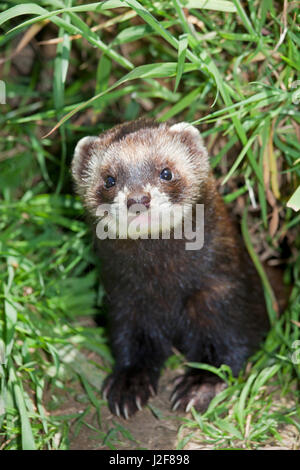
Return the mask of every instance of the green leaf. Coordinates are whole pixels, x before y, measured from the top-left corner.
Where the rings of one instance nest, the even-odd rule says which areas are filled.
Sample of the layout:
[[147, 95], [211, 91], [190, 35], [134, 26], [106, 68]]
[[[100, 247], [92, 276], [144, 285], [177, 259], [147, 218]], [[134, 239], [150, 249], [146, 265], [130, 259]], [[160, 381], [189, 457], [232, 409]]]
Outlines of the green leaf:
[[151, 34], [153, 34], [153, 29], [148, 25], [139, 25], [137, 26], [131, 26], [123, 30], [116, 36], [112, 42], [113, 45], [118, 45], [127, 43], [139, 40], [140, 39], [150, 35]]
[[124, 7], [124, 3], [120, 0], [107, 0], [107, 1], [81, 5], [69, 8], [65, 8], [57, 10], [50, 12], [47, 10], [34, 3], [24, 3], [20, 5], [15, 6], [5, 11], [0, 14], [0, 25], [11, 19], [15, 18], [22, 15], [29, 15], [31, 14], [40, 16], [43, 15], [43, 18], [36, 18], [22, 24], [17, 27], [17, 28], [29, 25], [37, 21], [48, 18], [66, 12], [76, 12], [95, 11], [99, 12], [102, 10]]
[[[34, 23], [48, 19], [49, 19], [55, 24], [70, 34], [79, 34], [92, 44], [101, 50], [125, 68], [129, 70], [133, 68], [133, 64], [123, 56], [119, 54], [101, 40], [76, 14], [77, 11], [100, 11], [101, 9], [116, 8], [120, 6], [125, 6], [120, 2], [114, 2], [109, 1], [99, 4], [93, 4], [61, 9], [50, 12], [34, 4], [28, 4], [33, 6], [32, 11], [26, 8], [24, 13], [23, 10], [14, 10], [15, 7], [8, 9], [9, 15], [4, 16], [0, 13], [0, 25], [9, 19], [21, 14], [33, 14], [39, 15], [38, 17], [28, 20], [12, 29], [11, 32], [27, 27]], [[58, 17], [59, 14], [68, 14], [68, 19]], [[74, 23], [69, 22], [70, 17]]]
[[[244, 147], [235, 161], [231, 168], [222, 182], [222, 185], [226, 184], [226, 183], [230, 178], [241, 162], [257, 136], [253, 134]], [[257, 174], [259, 178], [261, 178], [258, 167], [257, 168]], [[256, 163], [254, 159], [253, 161]]]
[[287, 203], [287, 207], [293, 208], [292, 209], [296, 212], [300, 210], [300, 186], [298, 186], [298, 187], [291, 197], [290, 198]]
[[31, 426], [26, 405], [24, 398], [24, 391], [23, 391], [19, 380], [16, 375], [11, 359], [9, 358], [8, 364], [9, 372], [9, 381], [12, 388], [14, 394], [14, 398], [16, 402], [20, 417], [21, 425], [21, 438], [22, 450], [35, 450], [36, 446], [34, 440]]
[[234, 3], [237, 11], [245, 27], [248, 31], [251, 36], [257, 36], [256, 32], [253, 27], [250, 20], [247, 15], [239, 0], [233, 0]]
[[237, 418], [241, 431], [242, 432], [244, 432], [245, 418], [247, 413], [246, 412], [246, 400], [252, 385], [257, 376], [256, 372], [255, 374], [250, 375], [245, 385], [242, 390], [241, 394], [237, 403], [235, 407], [235, 410]]
[[220, 11], [227, 12], [235, 12], [237, 11], [235, 6], [231, 1], [215, 0], [188, 0], [186, 1], [182, 0], [182, 6], [185, 8], [192, 9], [190, 8], [197, 9], [204, 9]]
[[189, 93], [187, 94], [180, 100], [162, 116], [161, 116], [159, 120], [161, 121], [165, 121], [169, 119], [182, 111], [192, 104], [199, 95], [201, 91], [202, 87], [200, 87], [193, 90]]
[[[54, 73], [53, 92], [53, 96], [56, 110], [60, 110], [64, 104], [64, 89], [65, 81], [69, 63], [70, 47], [70, 38], [68, 34], [64, 32], [64, 28], [60, 28], [59, 34], [59, 38], [62, 38], [62, 42], [58, 43], [57, 48], [57, 52], [56, 57], [54, 63]], [[66, 22], [70, 23], [70, 18], [66, 16], [63, 18]]]
[[[166, 29], [162, 25], [153, 15], [136, 0], [125, 0], [128, 5], [149, 25], [153, 28], [153, 29], [159, 36], [163, 38], [173, 47], [178, 51], [178, 40]], [[202, 69], [205, 74], [205, 64], [202, 64], [197, 55], [196, 55], [187, 49], [186, 54], [190, 61], [198, 64], [198, 67]]]
[[[171, 62], [169, 63], [159, 63], [143, 65], [136, 68], [124, 76], [105, 91], [98, 94], [93, 97], [87, 101], [81, 104], [71, 111], [60, 120], [56, 125], [47, 135], [43, 136], [45, 138], [61, 126], [65, 122], [73, 116], [74, 114], [83, 109], [105, 94], [111, 91], [122, 84], [130, 80], [149, 78], [156, 78], [171, 77], [176, 75], [177, 67], [177, 62]], [[198, 69], [198, 64], [185, 64], [183, 72], [186, 72]]]
[[239, 430], [231, 423], [227, 421], [225, 420], [227, 419], [215, 419], [215, 424], [219, 426], [219, 427], [223, 432], [228, 434], [238, 439], [242, 439], [243, 438]]
[[242, 225], [241, 223], [242, 232], [246, 247], [260, 277], [264, 288], [265, 296], [266, 300], [268, 300], [266, 303], [267, 308], [271, 324], [277, 321], [276, 308], [277, 304], [276, 299], [272, 287], [270, 283], [260, 260], [253, 247], [248, 228], [247, 221], [247, 216], [248, 212], [247, 207], [244, 211], [242, 218]]
[[267, 367], [260, 372], [257, 377], [253, 385], [251, 394], [253, 394], [252, 399], [255, 399], [255, 397], [266, 383], [269, 380], [278, 372], [281, 366], [280, 364], [274, 364], [273, 366]]
[[101, 370], [94, 365], [88, 360], [86, 356], [81, 353], [72, 345], [65, 346], [57, 346], [56, 350], [59, 356], [60, 360], [69, 366], [75, 372], [82, 378], [82, 377], [89, 383], [94, 387], [99, 390], [101, 389], [103, 382], [104, 374], [101, 373]]
[[[112, 62], [110, 57], [103, 53], [98, 63], [96, 79], [96, 95], [106, 91], [108, 87], [109, 80], [111, 72]], [[94, 109], [100, 112], [104, 109], [104, 102], [101, 98], [100, 100], [94, 103]]]
[[4, 283], [4, 297], [5, 295], [4, 306], [5, 318], [6, 332], [5, 345], [6, 343], [5, 354], [5, 358], [9, 357], [12, 351], [13, 346], [14, 342], [14, 337], [15, 329], [17, 321], [17, 312], [9, 293], [8, 288]]
[[183, 72], [186, 54], [186, 52], [188, 44], [188, 35], [186, 34], [182, 34], [179, 39], [178, 52], [178, 62], [174, 92], [176, 92]]
[[0, 25], [11, 19], [18, 17], [16, 16], [25, 15], [42, 15], [46, 13], [48, 13], [47, 10], [33, 3], [29, 3], [27, 4], [23, 4], [15, 6], [5, 11], [0, 14]]

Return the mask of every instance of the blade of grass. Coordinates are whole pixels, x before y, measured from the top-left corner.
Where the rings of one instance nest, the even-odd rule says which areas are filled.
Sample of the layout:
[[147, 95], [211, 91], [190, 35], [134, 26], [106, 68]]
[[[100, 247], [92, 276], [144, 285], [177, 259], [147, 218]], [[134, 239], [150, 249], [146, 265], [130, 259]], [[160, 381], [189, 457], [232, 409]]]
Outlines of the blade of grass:
[[193, 90], [189, 93], [187, 94], [173, 106], [165, 113], [158, 119], [161, 121], [165, 121], [169, 119], [179, 113], [185, 109], [200, 95], [202, 88], [203, 87], [200, 87]]
[[37, 21], [40, 21], [65, 12], [78, 12], [93, 11], [100, 12], [104, 10], [117, 8], [124, 7], [122, 0], [107, 0], [103, 2], [99, 2], [88, 4], [80, 5], [68, 8], [64, 8], [60, 9], [50, 12], [37, 4], [33, 3], [25, 3], [12, 7], [5, 11], [0, 14], [0, 25], [8, 21], [8, 20], [16, 18], [17, 16], [34, 14], [39, 16], [39, 18], [35, 18], [27, 21], [18, 26], [11, 31], [15, 29], [24, 27], [29, 25]]
[[184, 6], [185, 8], [194, 9], [205, 9], [218, 11], [229, 12], [236, 12], [237, 10], [233, 2], [224, 0], [188, 0], [184, 2]]
[[179, 0], [172, 0], [172, 2], [174, 6], [181, 24], [183, 30], [186, 35], [188, 35], [192, 32], [190, 26], [187, 21], [185, 15], [183, 11]]
[[10, 296], [8, 288], [6, 284], [4, 284], [4, 298], [5, 298], [4, 302], [5, 322], [5, 333], [6, 331], [5, 340], [5, 361], [11, 355], [13, 347], [14, 341], [14, 337], [17, 320], [17, 311], [14, 305]]
[[[65, 33], [64, 28], [60, 28], [59, 35], [64, 40], [57, 45], [57, 52], [54, 64], [53, 91], [54, 104], [57, 111], [58, 120], [62, 115], [62, 111], [64, 104], [64, 98], [65, 82], [69, 63], [70, 49], [71, 45], [69, 35]], [[63, 126], [60, 127], [61, 143], [61, 148], [60, 171], [56, 188], [56, 195], [60, 192], [63, 185], [65, 172], [66, 150], [66, 139], [65, 130]], [[70, 18], [64, 12], [63, 18], [66, 23], [70, 24]]]
[[[126, 3], [148, 24], [149, 24], [158, 35], [163, 38], [177, 50], [178, 50], [178, 41], [168, 30], [164, 28], [158, 20], [145, 8], [136, 0], [125, 0]], [[198, 64], [198, 66], [205, 74], [205, 69], [204, 64], [202, 64], [198, 57], [187, 48], [186, 53], [187, 58], [192, 62]]]
[[22, 450], [36, 450], [36, 447], [34, 439], [26, 405], [24, 398], [24, 393], [20, 384], [20, 382], [16, 375], [13, 364], [11, 358], [8, 358], [9, 382], [12, 388], [19, 413], [21, 424], [21, 434]]
[[[50, 132], [42, 137], [45, 138], [50, 135], [71, 117], [79, 111], [85, 108], [99, 98], [105, 94], [111, 91], [122, 84], [130, 80], [149, 78], [159, 78], [175, 76], [177, 69], [177, 62], [172, 63], [160, 63], [144, 65], [137, 67], [132, 71], [128, 73], [106, 90], [93, 97], [87, 101], [78, 106], [62, 118], [53, 128]], [[184, 72], [198, 69], [197, 65], [193, 64], [185, 64], [184, 68]]]
[[265, 272], [261, 263], [253, 247], [249, 233], [247, 223], [247, 218], [248, 210], [247, 207], [244, 211], [242, 218], [242, 225], [241, 223], [242, 232], [246, 247], [253, 262], [262, 281], [265, 293], [265, 297], [270, 300], [267, 303], [267, 307], [271, 324], [273, 324], [277, 319], [278, 307], [276, 299], [273, 290]]
[[[129, 70], [133, 69], [133, 64], [104, 43], [75, 13], [76, 12], [89, 11], [88, 5], [84, 6], [65, 8], [51, 12], [38, 6], [33, 4], [28, 4], [33, 6], [33, 10], [29, 13], [28, 7], [24, 10], [25, 12], [17, 10], [17, 14], [29, 14], [33, 12], [40, 15], [32, 20], [25, 21], [25, 22], [10, 30], [10, 33], [26, 27], [34, 23], [49, 19], [59, 27], [64, 29], [68, 33], [72, 35], [79, 35], [85, 38], [89, 42], [106, 53], [110, 57], [125, 68]], [[0, 25], [7, 21], [9, 19], [15, 17], [15, 7], [10, 8], [10, 15], [6, 15], [0, 14]], [[62, 14], [67, 14], [71, 17], [75, 25], [55, 15]], [[102, 3], [106, 3], [114, 5], [116, 2], [120, 6], [125, 6], [120, 3], [109, 0]], [[101, 9], [91, 7], [90, 11], [100, 11]], [[110, 8], [117, 8], [117, 6], [111, 6]], [[109, 7], [107, 5], [105, 9]]]
[[243, 7], [240, 2], [240, 0], [233, 0], [233, 2], [240, 17], [245, 27], [248, 31], [251, 36], [257, 36], [257, 34], [252, 25], [250, 20], [247, 15]]
[[[226, 176], [222, 182], [223, 186], [230, 178], [241, 162], [256, 138], [257, 138], [257, 134], [253, 134], [248, 141], [245, 146], [242, 150], [229, 171]], [[249, 156], [249, 159], [252, 166], [260, 183], [263, 184], [262, 170], [257, 164], [252, 152]]]
[[289, 207], [293, 209], [295, 211], [299, 211], [300, 209], [300, 186], [298, 186], [298, 187], [291, 197], [290, 198], [287, 203], [287, 207]]
[[246, 401], [248, 394], [249, 396], [250, 389], [255, 379], [256, 379], [257, 375], [258, 374], [254, 373], [249, 376], [243, 388], [237, 403], [236, 404], [234, 408], [234, 412], [235, 412], [240, 429], [243, 434], [245, 433], [245, 419], [247, 415], [246, 405]]
[[266, 177], [267, 177], [264, 172], [264, 157], [265, 149], [267, 148], [267, 144], [269, 139], [270, 123], [270, 118], [266, 116], [266, 118], [260, 133], [261, 144], [259, 160], [260, 167], [263, 174], [264, 184], [258, 184], [258, 194], [261, 210], [262, 220], [265, 228], [267, 228], [268, 223], [267, 218], [267, 213], [266, 188], [267, 184]]
[[178, 51], [178, 61], [176, 77], [174, 92], [176, 92], [178, 88], [184, 68], [186, 53], [188, 42], [188, 36], [185, 34], [180, 36], [179, 40]]

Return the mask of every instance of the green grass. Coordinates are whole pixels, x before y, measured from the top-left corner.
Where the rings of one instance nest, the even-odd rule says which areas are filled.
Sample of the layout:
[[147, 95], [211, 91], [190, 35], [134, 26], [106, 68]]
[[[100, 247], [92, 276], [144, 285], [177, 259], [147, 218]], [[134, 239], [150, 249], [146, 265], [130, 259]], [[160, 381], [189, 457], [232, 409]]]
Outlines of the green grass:
[[[258, 1], [238, 1], [199, 2], [179, 0], [157, 2], [129, 0], [92, 3], [57, 0], [25, 3], [9, 0], [0, 4], [0, 43], [1, 49], [0, 78], [6, 84], [6, 104], [0, 104], [0, 215], [0, 280], [0, 350], [3, 360], [0, 369], [0, 447], [6, 449], [64, 449], [69, 447], [69, 419], [75, 420], [78, 431], [90, 409], [96, 409], [99, 420], [99, 438], [110, 448], [116, 447], [115, 438], [129, 439], [126, 426], [112, 429], [107, 435], [101, 431], [101, 410], [106, 406], [99, 394], [100, 385], [112, 363], [105, 328], [85, 326], [101, 305], [103, 293], [97, 282], [97, 270], [82, 206], [73, 193], [69, 168], [75, 143], [84, 135], [93, 135], [120, 122], [147, 115], [163, 121], [171, 118], [198, 124], [211, 154], [211, 164], [220, 182], [220, 190], [230, 208], [240, 215], [245, 242], [262, 278], [269, 313], [273, 326], [264, 345], [238, 379], [234, 379], [226, 368], [218, 371], [228, 381], [228, 388], [216, 397], [205, 414], [201, 416], [193, 410], [192, 417], [183, 420], [179, 435], [178, 449], [192, 440], [205, 441], [214, 448], [258, 448], [280, 438], [282, 426], [289, 424], [299, 430], [299, 403], [295, 385], [300, 376], [296, 350], [292, 345], [299, 339], [300, 287], [299, 227], [300, 215], [287, 205], [293, 194], [292, 205], [299, 208], [300, 154], [300, 118], [298, 92], [300, 74], [298, 21], [299, 13], [294, 2]], [[283, 259], [285, 264], [284, 282], [291, 287], [289, 306], [278, 320], [273, 292], [261, 261], [262, 257], [273, 265]], [[73, 416], [48, 412], [60, 406], [59, 396], [72, 380], [82, 384], [86, 395], [84, 412]], [[289, 396], [290, 400], [284, 406], [273, 397]], [[22, 37], [24, 47], [17, 55], [13, 55]], [[86, 359], [90, 352], [98, 361]], [[55, 44], [44, 44], [54, 38]]]

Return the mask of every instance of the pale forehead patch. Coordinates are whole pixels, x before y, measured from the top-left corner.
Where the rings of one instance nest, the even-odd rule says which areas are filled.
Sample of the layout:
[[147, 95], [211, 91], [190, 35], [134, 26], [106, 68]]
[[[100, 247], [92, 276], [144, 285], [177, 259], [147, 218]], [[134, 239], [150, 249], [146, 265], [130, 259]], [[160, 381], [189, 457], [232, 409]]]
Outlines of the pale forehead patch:
[[[206, 177], [209, 171], [209, 161], [206, 149], [203, 145], [201, 137], [197, 129], [191, 125], [183, 122], [174, 125], [169, 128], [165, 126], [155, 129], [148, 129], [129, 134], [119, 141], [111, 144], [107, 147], [98, 146], [99, 137], [86, 137], [80, 140], [76, 146], [74, 158], [72, 164], [72, 171], [75, 179], [81, 177], [81, 184], [86, 185], [93, 184], [96, 180], [101, 168], [112, 167], [118, 174], [118, 165], [120, 164], [130, 169], [134, 167], [138, 164], [142, 164], [154, 160], [156, 165], [160, 161], [163, 169], [165, 164], [170, 163], [179, 174], [184, 178], [189, 178], [191, 182], [197, 184], [196, 179], [200, 180]], [[89, 145], [89, 157], [85, 168], [81, 168], [82, 154]], [[190, 146], [181, 140], [182, 133], [188, 134], [192, 142], [197, 144]]]
[[[138, 139], [134, 142], [127, 138], [123, 139], [125, 140], [111, 144], [106, 150], [103, 156], [101, 164], [104, 167], [112, 162], [115, 163], [119, 161], [123, 164], [129, 166], [133, 166], [142, 161], [147, 159], [147, 154], [145, 150], [146, 145], [139, 141]], [[149, 146], [148, 149], [149, 152]]]
[[[144, 133], [140, 131], [130, 134], [120, 141], [111, 144], [105, 151], [101, 159], [101, 166], [105, 166], [119, 161], [130, 167], [147, 160], [156, 159], [160, 159], [163, 166], [164, 161], [168, 161], [174, 165], [183, 176], [189, 176], [191, 172], [194, 173], [199, 167], [200, 159], [201, 161], [201, 170], [204, 174], [208, 172], [209, 164], [206, 150], [202, 147], [202, 143], [199, 132], [192, 126], [185, 123], [180, 123], [175, 127], [150, 130]], [[186, 144], [181, 141], [180, 133], [186, 125], [189, 130], [189, 134], [193, 134], [192, 139], [199, 138], [199, 160], [197, 155], [193, 155]]]

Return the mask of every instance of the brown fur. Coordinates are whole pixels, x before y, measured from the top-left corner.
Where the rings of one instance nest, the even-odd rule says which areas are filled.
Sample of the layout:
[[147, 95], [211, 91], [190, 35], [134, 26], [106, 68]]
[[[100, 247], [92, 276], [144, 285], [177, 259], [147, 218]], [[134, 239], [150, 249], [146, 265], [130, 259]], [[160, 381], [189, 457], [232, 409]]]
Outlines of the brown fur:
[[[104, 392], [112, 412], [126, 418], [145, 405], [150, 395], [156, 391], [161, 366], [174, 347], [181, 351], [189, 361], [205, 362], [217, 367], [224, 363], [230, 366], [234, 374], [238, 374], [248, 357], [256, 350], [269, 326], [261, 284], [255, 269], [216, 189], [214, 177], [208, 169], [208, 156], [196, 129], [188, 125], [171, 126], [143, 120], [118, 126], [97, 139], [93, 145], [98, 145], [99, 154], [89, 157], [94, 161], [88, 166], [86, 161], [91, 153], [85, 145], [79, 146], [73, 165], [73, 174], [79, 191], [92, 215], [96, 204], [106, 200], [114, 201], [116, 196], [122, 192], [125, 203], [131, 192], [145, 190], [152, 192], [152, 185], [158, 188], [158, 198], [165, 197], [171, 204], [191, 202], [205, 204], [204, 245], [201, 250], [189, 251], [185, 249], [185, 239], [96, 240], [97, 249], [102, 262], [102, 275], [110, 306], [112, 348], [116, 359], [115, 370], [105, 383]], [[196, 369], [188, 369], [186, 375], [178, 381], [171, 399], [173, 408], [189, 409], [192, 405], [203, 411], [220, 387], [220, 379], [212, 374]], [[109, 190], [103, 189], [103, 182], [108, 173], [117, 178], [117, 185]], [[159, 174], [167, 166], [173, 171], [174, 179], [168, 182], [159, 180]], [[91, 173], [83, 180], [80, 168], [89, 169]]]

